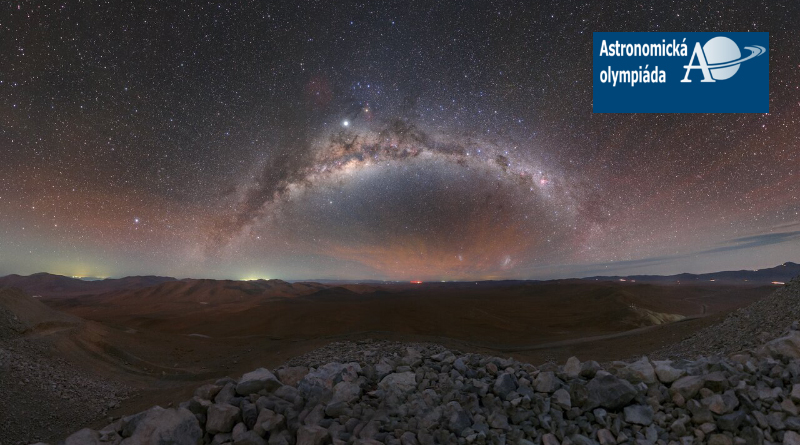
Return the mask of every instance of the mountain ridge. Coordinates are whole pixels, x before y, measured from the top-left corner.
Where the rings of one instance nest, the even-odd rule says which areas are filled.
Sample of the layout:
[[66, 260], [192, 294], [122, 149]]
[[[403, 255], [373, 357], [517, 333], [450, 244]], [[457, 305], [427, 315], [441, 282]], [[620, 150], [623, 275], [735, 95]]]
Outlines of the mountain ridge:
[[[42, 272], [25, 276], [14, 273], [0, 278], [0, 287], [11, 287], [18, 288], [32, 295], [52, 298], [90, 296], [122, 291], [133, 291], [169, 283], [187, 282], [196, 283], [226, 283], [237, 287], [258, 288], [299, 288], [314, 289], [311, 293], [337, 287], [342, 287], [356, 293], [361, 293], [356, 288], [383, 285], [407, 285], [410, 281], [351, 280], [226, 280], [199, 278], [179, 278], [153, 275], [130, 276], [87, 281], [83, 279]], [[627, 281], [643, 283], [670, 283], [715, 282], [719, 284], [759, 285], [788, 283], [793, 277], [800, 275], [800, 263], [786, 262], [774, 267], [752, 270], [732, 270], [698, 274], [686, 273], [667, 275], [642, 274], [638, 275], [602, 275], [579, 278], [571, 278], [548, 280], [529, 280], [517, 279], [501, 280], [429, 281], [424, 284], [441, 286], [492, 284], [512, 284], [570, 281]]]

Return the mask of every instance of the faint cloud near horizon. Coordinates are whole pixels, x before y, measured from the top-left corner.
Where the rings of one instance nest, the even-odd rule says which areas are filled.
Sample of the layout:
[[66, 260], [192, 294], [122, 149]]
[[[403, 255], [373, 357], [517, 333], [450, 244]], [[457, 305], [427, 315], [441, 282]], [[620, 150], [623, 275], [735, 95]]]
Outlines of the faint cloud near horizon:
[[[732, 239], [721, 243], [716, 247], [685, 254], [668, 255], [645, 258], [634, 260], [621, 261], [589, 265], [592, 269], [582, 271], [583, 276], [589, 276], [601, 274], [606, 274], [610, 272], [665, 264], [677, 260], [700, 256], [755, 248], [792, 242], [800, 242], [800, 230], [794, 231], [756, 234]], [[778, 227], [784, 228], [800, 226], [800, 223], [792, 223]]]

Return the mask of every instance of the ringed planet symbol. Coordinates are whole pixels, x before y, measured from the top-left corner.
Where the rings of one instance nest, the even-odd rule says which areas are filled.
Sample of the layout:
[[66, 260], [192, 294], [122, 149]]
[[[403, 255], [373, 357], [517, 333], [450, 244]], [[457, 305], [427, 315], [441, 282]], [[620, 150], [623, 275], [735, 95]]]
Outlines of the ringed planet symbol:
[[740, 64], [763, 54], [766, 52], [765, 48], [757, 45], [744, 47], [751, 52], [749, 55], [743, 58], [739, 48], [734, 41], [726, 37], [715, 37], [708, 41], [703, 47], [703, 51], [711, 74], [714, 80], [723, 80], [731, 78], [738, 70]]

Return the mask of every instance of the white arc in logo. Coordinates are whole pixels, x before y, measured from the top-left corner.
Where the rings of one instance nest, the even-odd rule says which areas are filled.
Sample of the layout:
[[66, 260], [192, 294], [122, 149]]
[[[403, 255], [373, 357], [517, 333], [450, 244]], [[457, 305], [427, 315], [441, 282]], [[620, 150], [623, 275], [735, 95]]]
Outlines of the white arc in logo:
[[[741, 53], [737, 44], [727, 37], [715, 37], [702, 46], [697, 42], [693, 51], [689, 64], [684, 66], [686, 73], [684, 79], [680, 82], [690, 83], [689, 75], [692, 69], [699, 69], [703, 74], [703, 82], [713, 82], [728, 79], [737, 72], [741, 63], [765, 53], [765, 48], [761, 46], [746, 46], [745, 48], [751, 52], [747, 57], [741, 58]], [[696, 58], [698, 63], [694, 64]]]

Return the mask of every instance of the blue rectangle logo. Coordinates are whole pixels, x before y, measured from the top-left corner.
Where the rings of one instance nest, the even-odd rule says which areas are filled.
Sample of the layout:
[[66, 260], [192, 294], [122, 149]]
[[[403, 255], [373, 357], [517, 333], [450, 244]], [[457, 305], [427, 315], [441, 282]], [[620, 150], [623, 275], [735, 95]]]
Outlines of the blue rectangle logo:
[[593, 37], [593, 113], [769, 113], [769, 32], [742, 32], [720, 33], [693, 32], [594, 32]]

